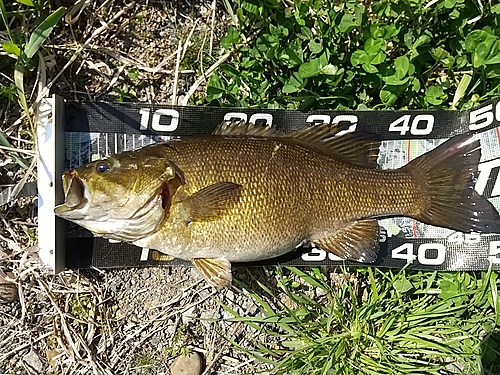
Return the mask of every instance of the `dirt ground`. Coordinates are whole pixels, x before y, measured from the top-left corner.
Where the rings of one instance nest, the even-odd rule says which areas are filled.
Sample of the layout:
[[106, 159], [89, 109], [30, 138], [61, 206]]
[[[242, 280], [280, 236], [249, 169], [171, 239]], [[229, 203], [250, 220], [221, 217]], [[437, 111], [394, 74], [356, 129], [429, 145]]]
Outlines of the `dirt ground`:
[[[55, 276], [39, 267], [37, 252], [37, 218], [36, 197], [27, 197], [0, 208], [0, 277], [10, 276], [15, 282], [9, 292], [20, 295], [15, 302], [0, 304], [0, 374], [112, 374], [117, 373], [140, 374], [167, 374], [174, 358], [187, 350], [202, 354], [206, 374], [227, 374], [254, 373], [265, 369], [261, 364], [227, 344], [223, 336], [227, 336], [248, 347], [259, 334], [238, 323], [226, 321], [231, 316], [221, 304], [225, 304], [242, 314], [257, 314], [256, 307], [248, 295], [236, 288], [218, 291], [206, 285], [196, 271], [190, 268], [153, 268], [139, 269], [67, 271]], [[185, 100], [188, 91], [196, 81], [222, 55], [218, 42], [229, 24], [229, 16], [220, 1], [142, 1], [128, 2], [109, 0], [105, 1], [62, 1], [70, 8], [62, 26], [50, 36], [43, 50], [43, 59], [26, 74], [25, 81], [31, 95], [31, 103], [35, 103], [38, 83], [68, 100], [132, 101], [154, 103], [173, 103]], [[6, 99], [0, 99], [2, 130], [14, 140], [14, 146], [29, 155], [33, 153], [33, 147], [19, 107]], [[0, 155], [0, 186], [16, 183], [27, 174], [3, 151]], [[235, 276], [251, 284], [256, 279], [264, 280], [274, 278], [261, 269], [235, 271]], [[194, 95], [202, 95], [204, 82], [200, 79]], [[36, 180], [36, 169], [27, 180]]]

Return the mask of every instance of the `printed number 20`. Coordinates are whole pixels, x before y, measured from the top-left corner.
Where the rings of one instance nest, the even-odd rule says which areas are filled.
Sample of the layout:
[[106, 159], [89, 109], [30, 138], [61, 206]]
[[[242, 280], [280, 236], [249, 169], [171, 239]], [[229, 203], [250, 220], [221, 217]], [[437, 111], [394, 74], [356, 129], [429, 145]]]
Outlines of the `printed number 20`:
[[[389, 126], [389, 132], [398, 132], [402, 135], [406, 135], [407, 131], [412, 135], [427, 135], [431, 133], [433, 129], [434, 121], [434, 116], [430, 114], [421, 114], [414, 117], [410, 125], [410, 122], [412, 115], [404, 115], [392, 122]], [[424, 127], [419, 127], [419, 123], [423, 123]]]

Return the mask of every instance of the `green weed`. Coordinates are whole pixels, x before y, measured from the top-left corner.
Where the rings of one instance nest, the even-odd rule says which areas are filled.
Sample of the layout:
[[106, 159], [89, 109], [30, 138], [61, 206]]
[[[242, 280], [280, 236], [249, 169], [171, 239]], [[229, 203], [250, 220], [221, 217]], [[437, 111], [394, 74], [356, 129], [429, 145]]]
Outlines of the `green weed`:
[[171, 357], [181, 355], [187, 356], [189, 354], [189, 350], [188, 346], [195, 343], [194, 337], [188, 324], [183, 323], [178, 326], [173, 336], [170, 347], [165, 347], [164, 352], [166, 356]]
[[[233, 23], [220, 44], [234, 56], [208, 79], [206, 102], [212, 105], [300, 109], [327, 108], [332, 110], [355, 109], [465, 109], [500, 94], [500, 4], [459, 0], [432, 2], [398, 0], [370, 2], [350, 0], [346, 2], [310, 0], [281, 2], [276, 0], [224, 2]], [[260, 308], [260, 317], [244, 317], [229, 309], [238, 321], [243, 321], [270, 341], [256, 341], [251, 351], [232, 341], [234, 345], [273, 367], [276, 374], [499, 374], [500, 328], [497, 273], [434, 273], [361, 269], [349, 269], [352, 277], [342, 282], [333, 282], [316, 269], [306, 273], [291, 267], [278, 282], [279, 293], [261, 284], [258, 291], [247, 288]], [[345, 271], [337, 276], [341, 280], [350, 274]]]
[[256, 341], [254, 350], [248, 350], [233, 342], [236, 346], [263, 361], [272, 365], [276, 374], [449, 374], [477, 374], [484, 363], [491, 369], [498, 370], [498, 364], [493, 364], [498, 355], [498, 341], [491, 340], [488, 349], [482, 348], [483, 339], [493, 334], [500, 321], [497, 313], [500, 302], [491, 298], [491, 289], [498, 289], [500, 283], [495, 272], [486, 272], [479, 275], [463, 273], [430, 273], [365, 269], [356, 271], [350, 276], [345, 270], [330, 278], [326, 277], [317, 269], [306, 272], [289, 266], [287, 279], [293, 279], [301, 284], [300, 289], [288, 282], [278, 283], [280, 296], [262, 283], [258, 292], [242, 285], [253, 297], [260, 310], [261, 315], [249, 317], [242, 316], [229, 309], [237, 321], [241, 321], [274, 339], [268, 342]]
[[[25, 92], [24, 78], [26, 71], [34, 69], [34, 62], [41, 53], [41, 47], [44, 42], [62, 17], [65, 11], [65, 7], [60, 7], [47, 16], [46, 9], [50, 9], [48, 2], [40, 1], [23, 0], [16, 3], [10, 4], [6, 7], [3, 0], [0, 0], [0, 15], [5, 31], [6, 39], [0, 40], [5, 55], [0, 55], [0, 65], [4, 71], [11, 71], [11, 76], [3, 75], [0, 84], [0, 94], [12, 101], [17, 101], [26, 115], [33, 140], [35, 131], [29, 104]], [[26, 161], [15, 152], [10, 151], [11, 155], [21, 167], [28, 168]], [[7, 147], [12, 147], [4, 133], [0, 131], [0, 144]]]
[[481, 101], [500, 93], [500, 5], [462, 0], [455, 0], [434, 2], [391, 0], [372, 2], [351, 1], [344, 2], [311, 0], [290, 2], [237, 0], [233, 10], [227, 1], [226, 5], [234, 22], [221, 42], [223, 48], [234, 51], [233, 63], [222, 65], [219, 72], [210, 77], [207, 89], [207, 101], [214, 105], [237, 106], [257, 106], [273, 108], [299, 108], [303, 110], [320, 107], [332, 109], [429, 108], [468, 108]]
[[153, 355], [148, 353], [144, 354], [142, 354], [137, 357], [135, 361], [135, 365], [134, 368], [140, 372], [138, 373], [145, 374], [153, 374], [157, 372], [157, 369], [158, 365]]

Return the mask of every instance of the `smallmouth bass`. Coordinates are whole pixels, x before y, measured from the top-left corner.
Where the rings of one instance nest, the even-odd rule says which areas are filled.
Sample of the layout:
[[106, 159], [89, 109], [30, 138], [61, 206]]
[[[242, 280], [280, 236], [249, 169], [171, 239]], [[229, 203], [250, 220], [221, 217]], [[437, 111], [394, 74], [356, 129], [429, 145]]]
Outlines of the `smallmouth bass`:
[[109, 157], [63, 173], [65, 202], [54, 209], [56, 214], [106, 238], [128, 242], [192, 262], [210, 284], [219, 287], [231, 284], [231, 262], [248, 262], [277, 257], [305, 244], [318, 247], [346, 259], [369, 263], [375, 261], [379, 245], [379, 228], [377, 219], [390, 216], [407, 216], [425, 223], [464, 232], [500, 232], [500, 216], [491, 203], [473, 190], [481, 152], [479, 142], [470, 134], [456, 136], [401, 168], [393, 170], [376, 169], [380, 142], [375, 136], [360, 132], [346, 133], [338, 126], [316, 125], [285, 133], [275, 128], [241, 123], [222, 123], [213, 135], [182, 138]]

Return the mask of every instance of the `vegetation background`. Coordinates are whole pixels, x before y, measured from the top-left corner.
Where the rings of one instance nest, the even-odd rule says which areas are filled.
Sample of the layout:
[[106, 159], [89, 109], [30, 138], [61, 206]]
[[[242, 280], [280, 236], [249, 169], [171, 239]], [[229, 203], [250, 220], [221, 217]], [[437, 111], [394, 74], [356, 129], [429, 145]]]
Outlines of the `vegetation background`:
[[[35, 122], [40, 97], [52, 92], [72, 100], [138, 101], [206, 105], [302, 109], [466, 109], [500, 94], [500, 3], [480, 0], [310, 1], [275, 0], [259, 1], [94, 1], [0, 0], [1, 29], [0, 74], [0, 186], [23, 184], [36, 178]], [[245, 271], [235, 277], [246, 282], [225, 293], [212, 292], [188, 281], [191, 270], [139, 270], [71, 272], [54, 277], [36, 267], [37, 219], [35, 199], [25, 198], [0, 208], [1, 289], [20, 299], [0, 306], [0, 372], [95, 373], [168, 373], [167, 364], [184, 349], [204, 353], [207, 363], [206, 373], [251, 373], [262, 370], [283, 374], [500, 374], [500, 282], [497, 272], [396, 272], [366, 268], [318, 269], [280, 269]], [[158, 293], [158, 283], [166, 281], [175, 292]], [[215, 312], [208, 316], [192, 309], [197, 305]], [[207, 333], [214, 329], [221, 334], [207, 342]], [[150, 310], [145, 318], [137, 311]]]

